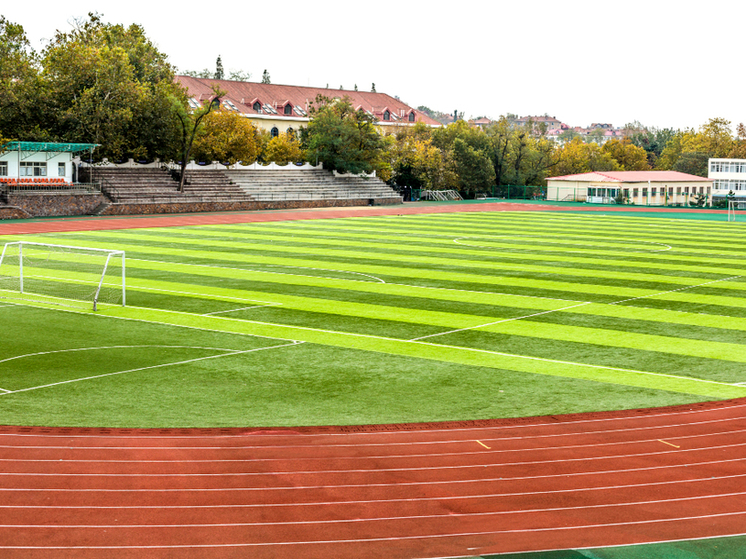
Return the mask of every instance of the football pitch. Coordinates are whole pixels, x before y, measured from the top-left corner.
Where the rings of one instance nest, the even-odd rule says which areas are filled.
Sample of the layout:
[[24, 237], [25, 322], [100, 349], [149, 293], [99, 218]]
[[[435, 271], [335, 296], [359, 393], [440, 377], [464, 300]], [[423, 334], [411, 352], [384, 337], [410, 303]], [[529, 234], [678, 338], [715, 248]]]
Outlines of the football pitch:
[[[646, 217], [535, 212], [497, 212], [413, 215], [8, 236], [3, 241], [20, 240], [126, 251], [127, 306], [101, 305], [95, 313], [86, 305], [0, 292], [0, 315], [4, 327], [0, 358], [0, 424], [109, 427], [191, 427], [347, 425], [469, 420], [653, 407], [746, 396], [746, 298], [746, 261], [741, 238], [746, 228], [739, 223]], [[53, 281], [75, 283], [77, 276], [56, 270]]]

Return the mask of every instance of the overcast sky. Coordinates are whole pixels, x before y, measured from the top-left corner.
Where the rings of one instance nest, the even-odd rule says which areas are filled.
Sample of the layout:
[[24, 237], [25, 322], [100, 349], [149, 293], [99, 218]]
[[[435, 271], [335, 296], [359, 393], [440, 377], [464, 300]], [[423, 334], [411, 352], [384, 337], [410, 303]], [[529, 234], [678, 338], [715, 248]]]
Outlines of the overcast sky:
[[264, 69], [268, 69], [273, 83], [338, 88], [369, 90], [374, 82], [378, 92], [388, 93], [415, 107], [422, 105], [445, 112], [463, 111], [466, 117], [549, 114], [572, 126], [587, 126], [596, 121], [620, 126], [636, 120], [653, 127], [697, 128], [713, 117], [723, 117], [735, 124], [746, 121], [743, 89], [745, 78], [740, 55], [743, 51], [746, 3], [717, 0], [701, 3], [660, 0], [589, 1], [583, 0], [464, 0], [442, 7], [419, 0], [380, 0], [368, 3], [331, 0], [308, 1], [171, 3], [136, 0], [119, 1], [41, 0], [34, 2], [5, 2], [0, 11], [9, 21], [22, 24], [34, 48], [40, 50], [57, 29], [69, 30], [71, 22], [95, 10], [109, 23], [142, 24], [148, 36], [179, 70], [213, 69], [220, 54], [225, 69], [250, 72], [252, 81], [260, 81]]

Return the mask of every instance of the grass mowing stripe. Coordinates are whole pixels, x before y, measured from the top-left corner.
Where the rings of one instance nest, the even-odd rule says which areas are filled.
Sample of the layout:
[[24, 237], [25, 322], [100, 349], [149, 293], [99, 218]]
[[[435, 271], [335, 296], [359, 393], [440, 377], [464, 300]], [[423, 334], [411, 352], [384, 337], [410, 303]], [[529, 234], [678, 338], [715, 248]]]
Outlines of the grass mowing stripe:
[[733, 343], [710, 341], [700, 344], [694, 343], [689, 339], [608, 329], [593, 328], [544, 322], [539, 323], [529, 320], [497, 323], [479, 328], [489, 332], [510, 335], [516, 335], [534, 338], [588, 343], [608, 347], [617, 347], [633, 349], [640, 348], [656, 352], [714, 359], [721, 359], [746, 363], [746, 345]]
[[[377, 277], [396, 274], [402, 277], [422, 279], [439, 279], [472, 283], [507, 285], [518, 285], [522, 287], [531, 287], [548, 291], [568, 292], [568, 283], [557, 280], [529, 280], [519, 277], [472, 274], [447, 270], [441, 271], [437, 268], [427, 269], [420, 269], [412, 267], [393, 268], [377, 265], [360, 264], [358, 259], [346, 257], [344, 262], [335, 262], [335, 266], [341, 269], [373, 275]], [[204, 250], [177, 249], [169, 247], [156, 248], [133, 245], [119, 245], [120, 249], [136, 254], [159, 255], [167, 254], [185, 259], [200, 259], [210, 261], [274, 264], [314, 268], [329, 267], [327, 263], [321, 260], [302, 260], [297, 257], [281, 258], [267, 257], [257, 254], [245, 254]], [[617, 286], [614, 291], [617, 295], [628, 298], [654, 294], [661, 290]], [[585, 294], [608, 294], [609, 287], [604, 285], [576, 283], [569, 290]], [[545, 273], [551, 273], [552, 268], [547, 267]]]
[[[568, 276], [578, 276], [589, 280], [595, 278], [611, 279], [617, 281], [644, 282], [666, 282], [674, 284], [689, 285], [696, 284], [701, 278], [692, 278], [632, 272], [621, 272], [617, 270], [607, 270], [562, 268], [562, 274]], [[397, 254], [385, 251], [385, 247], [377, 247], [364, 253], [366, 260], [381, 260], [423, 264], [435, 267], [452, 266], [454, 261], [438, 256], [422, 256], [409, 253]], [[459, 260], [458, 264], [468, 268], [504, 272], [519, 271], [523, 273], [531, 272], [545, 274], [557, 270], [553, 267], [522, 263], [492, 262], [481, 260]], [[339, 247], [357, 248], [370, 247], [369, 243], [323, 239], [318, 239], [314, 242], [318, 247], [305, 246], [301, 251], [305, 254], [319, 256], [349, 255], [349, 251]], [[202, 239], [198, 242], [190, 238], [171, 238], [168, 243], [223, 249], [233, 249], [241, 246], [239, 242]], [[298, 247], [263, 243], [255, 243], [250, 246], [251, 250], [299, 253]], [[162, 233], [147, 233], [139, 229], [138, 233], [129, 234], [127, 239], [163, 243]], [[272, 240], [272, 236], [253, 234], [249, 238], [263, 241]], [[443, 250], [432, 251], [447, 254], [457, 252]], [[555, 260], [564, 261], [564, 256], [558, 256]], [[109, 233], [116, 238], [118, 233]], [[741, 271], [746, 275], [746, 266]], [[583, 250], [592, 254], [592, 250]], [[502, 248], [496, 244], [495, 249]]]
[[718, 382], [653, 373], [565, 362], [557, 360], [511, 355], [498, 352], [419, 342], [415, 342], [319, 330], [214, 317], [204, 317], [188, 314], [128, 307], [105, 309], [105, 315], [172, 325], [181, 325], [234, 333], [244, 333], [282, 339], [290, 339], [325, 345], [440, 361], [537, 374], [556, 376], [691, 394], [715, 398], [733, 398], [746, 396], [746, 388]]

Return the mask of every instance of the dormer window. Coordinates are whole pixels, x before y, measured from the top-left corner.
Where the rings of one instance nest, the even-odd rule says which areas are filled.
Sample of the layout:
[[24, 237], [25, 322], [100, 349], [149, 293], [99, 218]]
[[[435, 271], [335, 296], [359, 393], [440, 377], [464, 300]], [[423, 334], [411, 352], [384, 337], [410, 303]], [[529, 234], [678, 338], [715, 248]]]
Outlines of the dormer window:
[[190, 107], [195, 110], [200, 108], [201, 105], [200, 104], [195, 98], [189, 98], [188, 102]]
[[288, 103], [284, 106], [284, 110], [283, 111], [284, 115], [288, 115], [288, 116], [292, 115], [293, 109], [292, 105]]
[[383, 114], [383, 120], [386, 121], [390, 121], [391, 119], [391, 115], [390, 111], [386, 110]]
[[254, 103], [252, 107], [254, 111], [258, 112], [257, 113], [261, 112], [262, 108], [262, 106], [260, 102], [258, 101], [254, 102]]
[[410, 112], [408, 116], [408, 121], [411, 122], [415, 122], [415, 116], [414, 112]]

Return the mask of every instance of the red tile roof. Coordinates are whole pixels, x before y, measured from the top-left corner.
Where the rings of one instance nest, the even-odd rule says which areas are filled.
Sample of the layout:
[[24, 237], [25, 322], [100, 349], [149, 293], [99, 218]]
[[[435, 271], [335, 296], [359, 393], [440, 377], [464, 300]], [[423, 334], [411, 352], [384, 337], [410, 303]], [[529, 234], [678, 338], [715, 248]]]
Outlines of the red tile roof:
[[[231, 101], [241, 113], [252, 115], [260, 114], [252, 108], [257, 101], [263, 105], [273, 108], [277, 113], [262, 111], [262, 114], [270, 114], [281, 118], [298, 117], [303, 118], [318, 94], [330, 98], [340, 98], [349, 97], [354, 108], [361, 108], [375, 116], [379, 121], [383, 121], [383, 114], [386, 109], [390, 110], [392, 123], [409, 123], [408, 115], [414, 112], [416, 122], [422, 122], [429, 125], [442, 126], [439, 122], [429, 117], [423, 113], [384, 93], [380, 93], [308, 87], [209, 79], [186, 76], [176, 76], [176, 80], [189, 91], [189, 96], [203, 102], [213, 95], [211, 86], [214, 84], [227, 93], [222, 99]], [[282, 109], [288, 103], [302, 111], [300, 115], [294, 110], [291, 115], [284, 115]]]
[[561, 180], [585, 182], [614, 182], [637, 183], [658, 182], [712, 182], [712, 179], [707, 178], [675, 171], [607, 171], [603, 172], [594, 172], [561, 176], [547, 178], [547, 180]]

